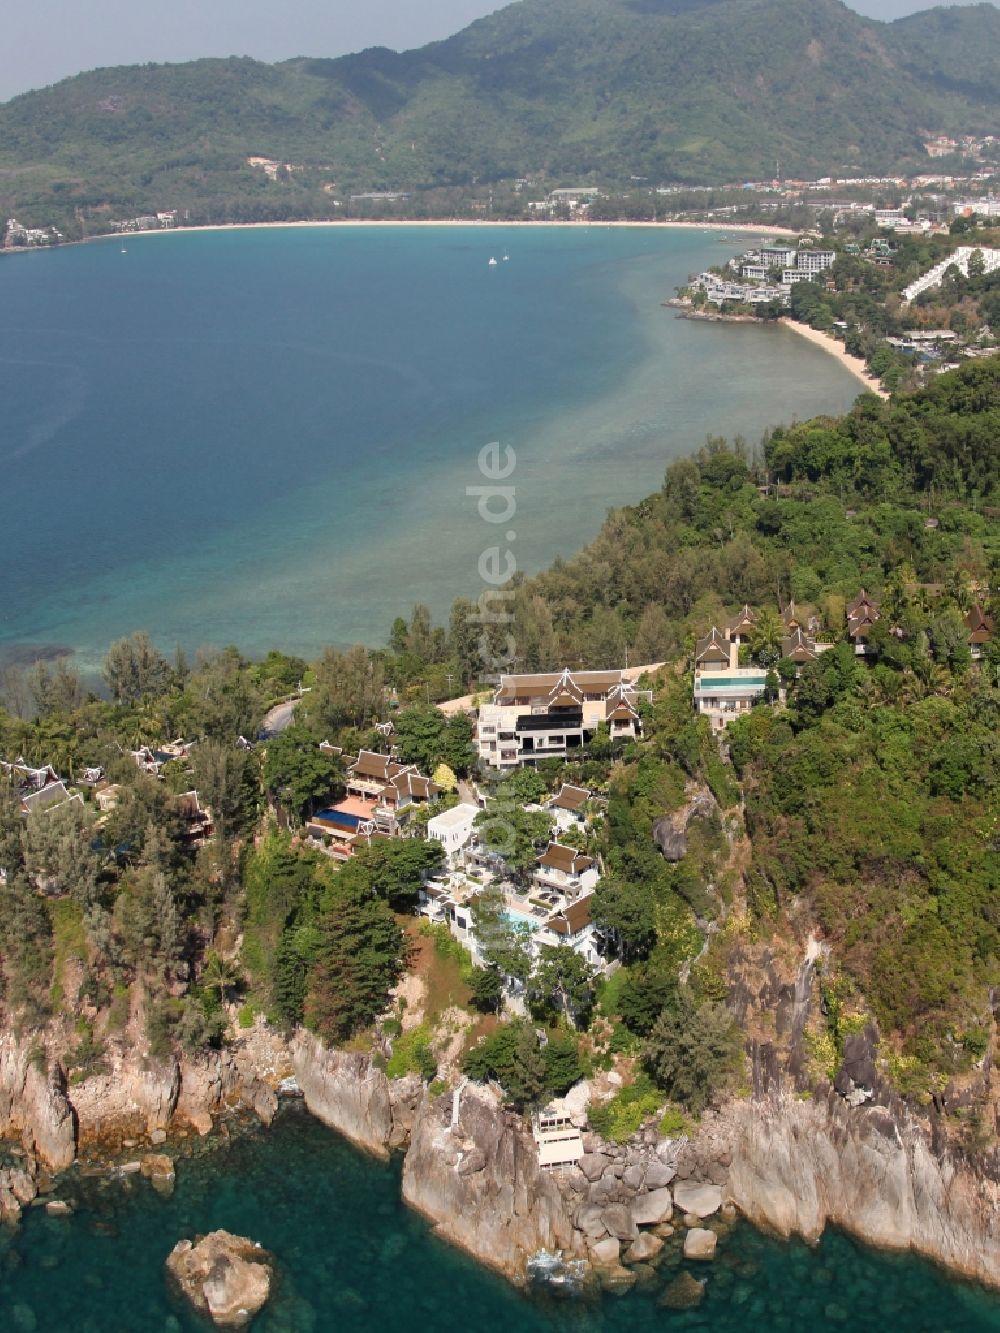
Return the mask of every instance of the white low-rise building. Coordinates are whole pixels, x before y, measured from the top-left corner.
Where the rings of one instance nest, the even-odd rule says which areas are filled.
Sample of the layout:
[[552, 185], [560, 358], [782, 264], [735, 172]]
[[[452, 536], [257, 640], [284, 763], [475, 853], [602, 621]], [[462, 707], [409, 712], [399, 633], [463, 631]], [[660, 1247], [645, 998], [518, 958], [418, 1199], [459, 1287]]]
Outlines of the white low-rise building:
[[454, 866], [460, 861], [462, 852], [472, 838], [475, 819], [480, 812], [477, 806], [467, 803], [462, 803], [431, 818], [427, 824], [427, 838], [441, 845], [449, 866]]

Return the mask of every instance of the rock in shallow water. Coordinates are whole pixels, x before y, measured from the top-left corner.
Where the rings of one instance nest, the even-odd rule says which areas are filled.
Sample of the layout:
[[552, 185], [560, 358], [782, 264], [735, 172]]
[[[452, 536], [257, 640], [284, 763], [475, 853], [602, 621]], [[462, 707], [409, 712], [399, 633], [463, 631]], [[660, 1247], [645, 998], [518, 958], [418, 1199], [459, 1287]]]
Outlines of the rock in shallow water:
[[714, 1232], [700, 1228], [693, 1228], [687, 1232], [684, 1239], [683, 1252], [685, 1258], [696, 1260], [709, 1260], [714, 1258], [718, 1241], [718, 1237]]
[[244, 1328], [267, 1301], [270, 1295], [272, 1276], [270, 1257], [251, 1240], [220, 1230], [208, 1234], [193, 1243], [186, 1239], [178, 1242], [166, 1261], [167, 1270], [196, 1310], [209, 1316], [218, 1328]]
[[704, 1299], [705, 1283], [696, 1279], [689, 1273], [683, 1272], [667, 1286], [657, 1304], [663, 1308], [678, 1310], [689, 1309], [699, 1306]]

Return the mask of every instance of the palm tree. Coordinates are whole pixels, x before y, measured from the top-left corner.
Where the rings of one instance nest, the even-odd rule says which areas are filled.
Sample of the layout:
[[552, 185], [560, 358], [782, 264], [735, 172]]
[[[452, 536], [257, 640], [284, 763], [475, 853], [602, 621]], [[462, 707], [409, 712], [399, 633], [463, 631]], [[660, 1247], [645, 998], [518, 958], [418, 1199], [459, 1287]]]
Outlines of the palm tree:
[[783, 625], [774, 610], [766, 609], [760, 613], [749, 638], [749, 645], [753, 656], [763, 665], [771, 665], [779, 659], [781, 652], [781, 644], [783, 636]]
[[201, 980], [204, 987], [218, 990], [220, 1005], [224, 1005], [226, 992], [242, 982], [242, 975], [233, 961], [225, 958], [213, 949], [206, 957], [202, 972]]

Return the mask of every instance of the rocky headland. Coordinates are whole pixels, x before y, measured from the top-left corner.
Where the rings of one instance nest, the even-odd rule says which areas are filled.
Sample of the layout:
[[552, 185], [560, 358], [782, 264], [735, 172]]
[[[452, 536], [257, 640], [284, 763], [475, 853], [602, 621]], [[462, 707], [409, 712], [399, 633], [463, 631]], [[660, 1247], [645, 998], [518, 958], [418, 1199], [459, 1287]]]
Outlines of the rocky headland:
[[52, 1176], [78, 1160], [98, 1162], [139, 1154], [126, 1168], [141, 1171], [159, 1188], [172, 1188], [171, 1139], [207, 1134], [226, 1115], [253, 1115], [270, 1124], [282, 1085], [301, 1093], [309, 1112], [371, 1154], [404, 1151], [403, 1196], [444, 1237], [515, 1281], [524, 1281], [540, 1255], [595, 1275], [611, 1290], [627, 1289], [655, 1264], [662, 1247], [682, 1245], [688, 1256], [708, 1259], [737, 1209], [755, 1224], [814, 1241], [831, 1222], [877, 1246], [912, 1250], [986, 1283], [1000, 1286], [1000, 1174], [994, 1154], [969, 1157], [947, 1141], [932, 1105], [923, 1117], [895, 1096], [876, 1073], [877, 1032], [871, 1028], [850, 1038], [833, 1082], [810, 1080], [801, 1063], [801, 1034], [812, 1003], [812, 959], [784, 982], [775, 964], [758, 959], [755, 972], [745, 967], [729, 1001], [751, 1029], [762, 1001], [775, 1013], [774, 1041], [751, 1040], [751, 1093], [706, 1112], [693, 1138], [662, 1138], [654, 1120], [623, 1145], [605, 1142], [587, 1126], [585, 1088], [574, 1102], [586, 1152], [575, 1166], [550, 1171], [540, 1167], [533, 1137], [523, 1118], [504, 1108], [496, 1090], [469, 1083], [434, 1096], [416, 1075], [390, 1081], [378, 1060], [362, 1054], [327, 1049], [305, 1032], [288, 1042], [261, 1023], [232, 1048], [196, 1062], [118, 1059], [113, 1071], [68, 1087], [58, 1063], [9, 1034], [0, 1039], [0, 1136], [18, 1141], [15, 1162], [0, 1169], [0, 1214], [14, 1221]]

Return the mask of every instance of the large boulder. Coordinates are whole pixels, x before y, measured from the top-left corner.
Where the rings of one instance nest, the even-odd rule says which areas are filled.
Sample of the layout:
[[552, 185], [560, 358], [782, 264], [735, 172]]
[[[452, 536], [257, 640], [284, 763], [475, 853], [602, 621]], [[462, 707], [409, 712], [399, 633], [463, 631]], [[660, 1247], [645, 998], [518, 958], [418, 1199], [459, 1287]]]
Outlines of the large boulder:
[[673, 1209], [671, 1191], [665, 1187], [650, 1191], [635, 1198], [631, 1205], [631, 1211], [634, 1222], [639, 1225], [657, 1225], [670, 1219]]
[[620, 1241], [615, 1237], [606, 1237], [590, 1243], [590, 1253], [595, 1264], [604, 1267], [611, 1267], [618, 1264], [620, 1253]]
[[621, 1240], [626, 1241], [634, 1240], [638, 1234], [637, 1228], [630, 1209], [626, 1204], [612, 1204], [604, 1208], [602, 1215], [602, 1219], [609, 1233]]
[[686, 1234], [684, 1239], [683, 1252], [685, 1258], [695, 1260], [710, 1260], [714, 1257], [718, 1242], [718, 1238], [715, 1232], [701, 1228], [691, 1228]]
[[681, 1181], [674, 1185], [673, 1197], [675, 1206], [683, 1213], [702, 1219], [711, 1215], [718, 1211], [722, 1203], [722, 1188], [714, 1184], [700, 1184], [689, 1181]]
[[640, 1235], [629, 1248], [624, 1257], [624, 1262], [629, 1264], [644, 1263], [657, 1256], [663, 1248], [664, 1240], [659, 1237], [647, 1232]]
[[270, 1256], [251, 1240], [219, 1229], [193, 1242], [187, 1239], [179, 1241], [166, 1260], [167, 1271], [199, 1314], [207, 1315], [219, 1328], [244, 1328], [267, 1301], [271, 1292], [272, 1274]]
[[602, 1153], [584, 1153], [577, 1161], [577, 1165], [588, 1181], [595, 1182], [600, 1179], [608, 1164], [608, 1160]]
[[647, 1189], [652, 1190], [670, 1185], [676, 1174], [674, 1167], [663, 1163], [658, 1160], [648, 1162], [645, 1175], [645, 1185]]
[[168, 1196], [173, 1192], [176, 1176], [174, 1163], [169, 1155], [160, 1153], [149, 1153], [142, 1158], [140, 1170], [143, 1176], [149, 1179], [154, 1189], [159, 1193]]

